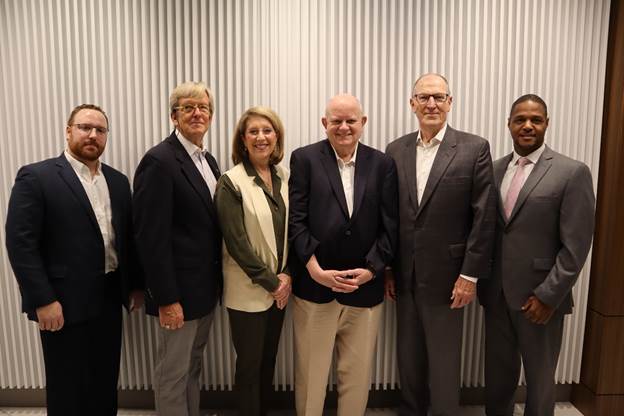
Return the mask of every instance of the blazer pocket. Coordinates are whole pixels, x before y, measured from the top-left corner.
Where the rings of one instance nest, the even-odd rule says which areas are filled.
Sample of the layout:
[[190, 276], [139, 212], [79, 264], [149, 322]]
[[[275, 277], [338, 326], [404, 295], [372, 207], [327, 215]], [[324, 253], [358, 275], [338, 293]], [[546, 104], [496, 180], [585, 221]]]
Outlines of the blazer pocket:
[[451, 258], [460, 258], [464, 257], [465, 253], [466, 245], [463, 243], [459, 244], [455, 244], [449, 245], [449, 251]]
[[550, 258], [534, 258], [533, 261], [533, 270], [547, 271], [551, 270], [555, 263], [554, 259]]
[[49, 279], [62, 279], [66, 277], [67, 271], [67, 266], [57, 265], [53, 265], [55, 266], [50, 266], [47, 270], [47, 272]]
[[471, 183], [472, 178], [468, 176], [454, 176], [450, 177], [445, 177], [441, 179], [441, 183], [449, 185], [462, 185], [466, 184]]

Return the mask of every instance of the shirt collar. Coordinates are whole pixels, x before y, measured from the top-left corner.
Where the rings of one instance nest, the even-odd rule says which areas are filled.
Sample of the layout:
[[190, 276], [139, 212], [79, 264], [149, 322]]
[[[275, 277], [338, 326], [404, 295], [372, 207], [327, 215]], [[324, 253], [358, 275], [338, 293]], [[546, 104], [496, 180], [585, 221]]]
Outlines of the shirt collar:
[[195, 144], [186, 138], [176, 129], [175, 132], [176, 136], [182, 145], [191, 157], [195, 156], [196, 153], [199, 149], [202, 153], [206, 150], [204, 149], [199, 147]]
[[[525, 157], [532, 163], [535, 165], [541, 156], [545, 149], [545, 143], [543, 143], [540, 147], [529, 154]], [[512, 166], [516, 164], [518, 160], [521, 156], [514, 150], [512, 160], [511, 159], [510, 163]]]
[[[441, 143], [445, 135], [447, 128], [448, 124], [445, 122], [442, 128], [438, 132], [431, 140], [429, 146], [436, 142]], [[424, 142], [422, 140], [421, 131], [419, 128], [417, 139], [417, 145], [420, 145], [424, 146]]]
[[[64, 154], [71, 166], [78, 174], [84, 178], [88, 178], [91, 179], [92, 177], [89, 167], [85, 164], [77, 159], [66, 149], [64, 152]], [[101, 166], [101, 162], [97, 159], [96, 172], [94, 176], [102, 175]]]
[[356, 157], [359, 144], [359, 140], [356, 144], [353, 154], [351, 158], [348, 162], [344, 162], [344, 160], [340, 158], [340, 157], [331, 143], [330, 141], [330, 144], [337, 160], [339, 168], [340, 167], [346, 166], [351, 164], [355, 165], [356, 161]]

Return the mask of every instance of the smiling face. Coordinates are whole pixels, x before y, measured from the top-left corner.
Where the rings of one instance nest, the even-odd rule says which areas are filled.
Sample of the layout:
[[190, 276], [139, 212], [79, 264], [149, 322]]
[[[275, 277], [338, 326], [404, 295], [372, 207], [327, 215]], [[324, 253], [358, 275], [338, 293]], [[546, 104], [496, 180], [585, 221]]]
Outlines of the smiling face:
[[354, 152], [356, 146], [362, 135], [363, 128], [367, 120], [366, 116], [363, 116], [361, 106], [355, 97], [348, 95], [338, 95], [331, 99], [326, 109], [326, 116], [322, 118], [322, 123], [326, 130], [328, 138], [331, 144], [341, 158], [350, 157]]
[[[436, 74], [430, 74], [422, 77], [414, 87], [410, 101], [410, 105], [419, 120], [419, 125], [421, 130], [428, 135], [433, 136], [442, 129], [447, 118], [447, 113], [451, 110], [452, 97], [448, 95], [449, 91], [448, 86], [445, 80]], [[429, 99], [423, 104], [416, 98], [418, 95], [429, 96]], [[447, 95], [446, 99], [442, 102], [437, 102], [434, 98], [435, 95]]]
[[92, 109], [82, 109], [75, 114], [71, 122], [66, 128], [66, 138], [70, 153], [77, 159], [86, 164], [90, 162], [95, 162], [102, 154], [106, 146], [108, 125], [105, 116], [99, 111]]
[[541, 104], [534, 101], [529, 100], [517, 104], [513, 109], [508, 120], [508, 127], [513, 140], [515, 152], [522, 156], [526, 156], [539, 148], [543, 143], [549, 120], [546, 115], [545, 109]]
[[277, 141], [277, 134], [273, 126], [269, 120], [260, 116], [250, 116], [247, 121], [244, 135], [242, 139], [250, 162], [255, 166], [260, 166], [264, 167], [269, 165], [269, 160], [275, 149]]

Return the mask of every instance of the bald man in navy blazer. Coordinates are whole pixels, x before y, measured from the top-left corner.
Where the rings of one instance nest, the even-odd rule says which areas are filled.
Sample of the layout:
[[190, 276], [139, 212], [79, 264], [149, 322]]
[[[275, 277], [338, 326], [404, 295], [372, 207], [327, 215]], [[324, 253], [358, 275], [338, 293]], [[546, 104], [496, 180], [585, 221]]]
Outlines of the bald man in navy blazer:
[[22, 294], [22, 308], [31, 320], [38, 321], [44, 357], [48, 416], [117, 415], [117, 386], [120, 359], [122, 327], [122, 304], [131, 309], [141, 306], [143, 284], [133, 245], [130, 186], [125, 175], [98, 160], [106, 145], [108, 130], [108, 118], [101, 108], [89, 103], [75, 108], [69, 118], [66, 129], [67, 149], [60, 156], [22, 167], [19, 171], [9, 201], [6, 228], [7, 252]]
[[555, 403], [555, 375], [562, 339], [564, 315], [572, 313], [572, 288], [587, 258], [593, 234], [595, 201], [591, 173], [586, 165], [554, 151], [544, 144], [544, 138], [549, 121], [546, 104], [538, 95], [528, 94], [520, 97], [512, 104], [508, 125], [514, 144], [514, 152], [494, 162], [494, 174], [498, 195], [499, 214], [497, 218], [495, 259], [492, 279], [479, 282], [479, 300], [485, 308], [486, 338], [485, 371], [486, 393], [486, 412], [488, 416], [509, 416], [513, 415], [514, 395], [519, 379], [521, 358], [524, 365], [527, 385], [527, 397], [524, 414], [528, 416], [553, 416]]

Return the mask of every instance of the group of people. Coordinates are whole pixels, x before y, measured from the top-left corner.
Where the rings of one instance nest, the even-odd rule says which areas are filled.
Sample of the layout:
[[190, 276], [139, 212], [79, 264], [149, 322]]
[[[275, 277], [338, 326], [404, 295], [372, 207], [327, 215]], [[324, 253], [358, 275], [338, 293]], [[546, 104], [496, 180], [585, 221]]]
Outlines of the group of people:
[[373, 358], [384, 296], [396, 300], [401, 401], [399, 415], [458, 415], [463, 311], [477, 296], [485, 309], [486, 335], [485, 365], [486, 414], [511, 416], [522, 361], [527, 383], [526, 415], [553, 415], [555, 394], [554, 376], [562, 339], [563, 317], [572, 311], [571, 291], [591, 247], [595, 200], [589, 167], [557, 153], [543, 143], [549, 120], [546, 103], [538, 95], [523, 95], [513, 103], [507, 121], [515, 151], [492, 163], [488, 140], [453, 128], [446, 123], [453, 99], [446, 78], [430, 72], [415, 80], [409, 102], [419, 122], [419, 130], [392, 141], [384, 153], [360, 142], [367, 120], [357, 97], [342, 93], [330, 98], [321, 121], [328, 138], [292, 151], [289, 170], [283, 167], [285, 132], [279, 116], [268, 107], [250, 107], [239, 119], [232, 136], [232, 168], [222, 175], [204, 140], [215, 111], [212, 92], [203, 83], [187, 82], [174, 87], [169, 102], [173, 133], [145, 154], [135, 172], [132, 194], [126, 176], [98, 160], [106, 145], [109, 125], [105, 111], [89, 103], [74, 108], [66, 126], [67, 147], [60, 156], [20, 168], [9, 201], [5, 241], [28, 318], [38, 322], [44, 356], [48, 415], [116, 415], [123, 303], [129, 311], [143, 306], [158, 324], [153, 384], [156, 412], [162, 416], [199, 416], [201, 359], [220, 298], [227, 309], [236, 358], [235, 388], [240, 415], [266, 415], [285, 308], [292, 303], [295, 350], [295, 399], [297, 415], [323, 415], [327, 381], [334, 352], [337, 364], [338, 416], [364, 415], [368, 398]]

